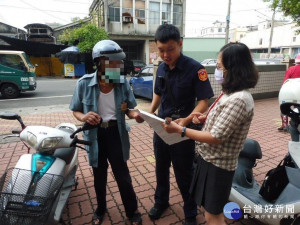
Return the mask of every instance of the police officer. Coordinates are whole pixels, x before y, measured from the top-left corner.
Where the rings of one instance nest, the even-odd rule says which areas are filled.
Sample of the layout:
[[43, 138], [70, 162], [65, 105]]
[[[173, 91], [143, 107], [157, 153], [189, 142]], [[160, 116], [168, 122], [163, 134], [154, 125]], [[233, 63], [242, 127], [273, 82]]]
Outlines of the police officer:
[[[183, 126], [188, 125], [193, 119], [189, 116], [191, 112], [195, 111], [203, 113], [208, 109], [208, 99], [214, 96], [205, 68], [199, 63], [191, 58], [185, 56], [181, 53], [182, 43], [179, 30], [176, 26], [169, 24], [164, 24], [158, 27], [155, 36], [155, 40], [160, 56], [164, 62], [158, 67], [153, 98], [149, 112], [154, 114], [160, 105], [158, 116], [161, 118], [172, 117], [173, 120], [181, 118], [179, 123]], [[150, 219], [158, 219], [169, 206], [170, 181], [169, 180], [171, 163], [172, 163], [177, 183], [184, 201], [185, 225], [196, 225], [197, 205], [190, 197], [189, 190], [193, 175], [193, 163], [195, 151], [195, 142], [192, 140], [186, 140], [172, 145], [168, 145], [154, 132], [154, 151], [156, 159], [156, 173], [157, 185], [155, 193], [155, 203], [153, 208], [149, 212]]]
[[120, 74], [121, 60], [125, 58], [125, 54], [118, 44], [110, 40], [101, 40], [94, 46], [92, 54], [94, 61], [97, 66], [97, 71], [92, 74], [87, 74], [78, 80], [70, 106], [76, 119], [82, 122], [87, 122], [93, 125], [97, 125], [99, 129], [93, 129], [83, 134], [85, 139], [92, 142], [92, 146], [86, 146], [89, 158], [89, 164], [93, 167], [94, 183], [97, 201], [97, 208], [94, 213], [92, 220], [93, 224], [101, 224], [107, 211], [106, 198], [107, 170], [109, 161], [117, 183], [126, 214], [132, 225], [138, 225], [142, 224], [141, 214], [137, 211], [137, 201], [126, 161], [129, 159], [129, 150], [130, 146], [128, 133], [125, 121], [125, 113], [129, 118], [133, 118], [138, 122], [143, 122], [143, 119], [139, 116], [139, 112], [132, 110], [127, 110], [133, 108], [137, 105], [134, 97], [127, 80]]

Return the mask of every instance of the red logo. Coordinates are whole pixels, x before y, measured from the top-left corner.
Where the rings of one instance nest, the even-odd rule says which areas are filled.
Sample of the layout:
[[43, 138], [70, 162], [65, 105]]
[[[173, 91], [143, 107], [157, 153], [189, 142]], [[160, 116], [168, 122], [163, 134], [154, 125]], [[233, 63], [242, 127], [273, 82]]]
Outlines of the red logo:
[[198, 76], [201, 81], [205, 81], [209, 78], [208, 77], [206, 69], [200, 69], [198, 72]]

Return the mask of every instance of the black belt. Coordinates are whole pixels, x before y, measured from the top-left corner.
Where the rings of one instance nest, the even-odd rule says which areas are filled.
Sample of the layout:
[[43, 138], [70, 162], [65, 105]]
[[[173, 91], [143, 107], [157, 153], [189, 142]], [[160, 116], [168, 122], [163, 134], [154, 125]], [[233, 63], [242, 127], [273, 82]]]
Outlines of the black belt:
[[117, 124], [117, 120], [110, 120], [106, 122], [102, 122], [100, 125], [100, 128], [108, 128], [114, 126], [118, 125]]

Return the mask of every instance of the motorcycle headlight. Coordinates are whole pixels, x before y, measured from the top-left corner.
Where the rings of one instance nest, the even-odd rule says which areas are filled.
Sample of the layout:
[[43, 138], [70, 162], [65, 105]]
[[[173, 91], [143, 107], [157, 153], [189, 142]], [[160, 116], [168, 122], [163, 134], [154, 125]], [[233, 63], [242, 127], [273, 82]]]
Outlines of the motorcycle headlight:
[[35, 135], [30, 132], [27, 132], [27, 143], [34, 148], [35, 147], [37, 143], [37, 139]]
[[62, 140], [62, 137], [48, 137], [50, 138], [45, 138], [42, 142], [39, 148], [39, 149], [44, 150], [49, 150], [54, 149], [57, 144]]

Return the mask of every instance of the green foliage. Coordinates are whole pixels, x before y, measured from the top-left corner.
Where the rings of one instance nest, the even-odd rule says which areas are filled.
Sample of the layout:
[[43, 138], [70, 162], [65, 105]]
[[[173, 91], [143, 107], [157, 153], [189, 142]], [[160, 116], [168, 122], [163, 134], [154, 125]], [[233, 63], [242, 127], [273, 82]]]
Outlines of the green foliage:
[[285, 15], [289, 15], [290, 16], [297, 22], [298, 26], [300, 26], [300, 1], [298, 0], [282, 0], [281, 4], [281, 8]]
[[58, 38], [59, 41], [63, 43], [68, 43], [68, 45], [73, 45], [73, 44], [77, 39], [80, 43], [76, 46], [79, 48], [80, 52], [91, 52], [93, 47], [98, 41], [106, 39], [109, 39], [109, 36], [104, 29], [99, 29], [96, 25], [92, 24], [85, 24], [87, 25], [82, 25], [80, 28], [70, 29], [65, 30]]
[[300, 26], [300, 1], [298, 0], [262, 0], [265, 2], [270, 2], [271, 4], [271, 8], [274, 10], [278, 8], [279, 10], [283, 12], [285, 16], [290, 16], [297, 24], [297, 26]]

